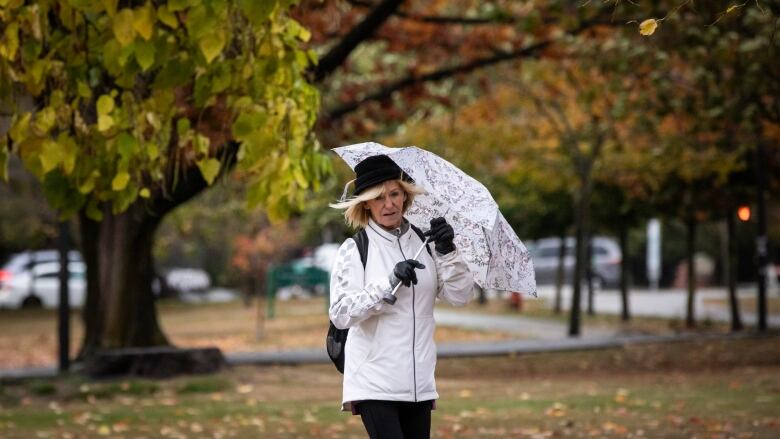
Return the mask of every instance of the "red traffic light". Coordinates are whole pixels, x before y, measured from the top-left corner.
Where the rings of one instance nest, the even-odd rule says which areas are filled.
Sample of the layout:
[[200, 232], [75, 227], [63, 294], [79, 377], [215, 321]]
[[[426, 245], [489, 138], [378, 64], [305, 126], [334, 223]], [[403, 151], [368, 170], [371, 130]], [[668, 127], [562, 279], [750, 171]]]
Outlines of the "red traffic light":
[[751, 210], [749, 206], [740, 206], [737, 211], [737, 215], [740, 220], [744, 222], [749, 221], [751, 216]]

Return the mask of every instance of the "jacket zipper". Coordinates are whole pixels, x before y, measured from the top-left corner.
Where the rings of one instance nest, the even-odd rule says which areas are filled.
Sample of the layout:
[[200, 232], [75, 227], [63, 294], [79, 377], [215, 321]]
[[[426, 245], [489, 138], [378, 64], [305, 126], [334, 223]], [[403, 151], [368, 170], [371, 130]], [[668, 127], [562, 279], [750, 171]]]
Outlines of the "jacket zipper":
[[[415, 291], [414, 284], [411, 285], [413, 294], [412, 299], [412, 305], [413, 327], [412, 351], [413, 369], [413, 378], [414, 398], [414, 402], [417, 402], [417, 396], [416, 373], [416, 357], [415, 353], [416, 331], [416, 325], [415, 302]], [[404, 260], [406, 260], [406, 257], [403, 251], [400, 241], [400, 237], [397, 237], [397, 242], [400, 251]]]

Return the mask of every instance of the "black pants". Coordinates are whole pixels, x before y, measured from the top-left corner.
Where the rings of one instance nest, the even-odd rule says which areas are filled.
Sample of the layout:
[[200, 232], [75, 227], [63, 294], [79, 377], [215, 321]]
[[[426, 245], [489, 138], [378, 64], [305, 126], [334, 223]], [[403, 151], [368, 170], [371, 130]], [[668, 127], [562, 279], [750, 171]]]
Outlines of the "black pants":
[[413, 402], [368, 400], [359, 403], [357, 409], [362, 419], [364, 425], [371, 439], [430, 439], [432, 401]]

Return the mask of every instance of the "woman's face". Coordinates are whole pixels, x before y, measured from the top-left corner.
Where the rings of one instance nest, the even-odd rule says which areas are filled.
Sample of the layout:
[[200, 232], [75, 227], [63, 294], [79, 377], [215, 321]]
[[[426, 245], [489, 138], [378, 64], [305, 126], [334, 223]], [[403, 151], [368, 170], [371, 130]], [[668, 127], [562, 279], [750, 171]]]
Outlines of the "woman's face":
[[403, 204], [406, 199], [406, 194], [397, 181], [387, 181], [383, 183], [384, 189], [383, 193], [376, 198], [365, 202], [365, 208], [369, 210], [372, 220], [386, 228], [396, 228], [401, 225], [403, 212]]

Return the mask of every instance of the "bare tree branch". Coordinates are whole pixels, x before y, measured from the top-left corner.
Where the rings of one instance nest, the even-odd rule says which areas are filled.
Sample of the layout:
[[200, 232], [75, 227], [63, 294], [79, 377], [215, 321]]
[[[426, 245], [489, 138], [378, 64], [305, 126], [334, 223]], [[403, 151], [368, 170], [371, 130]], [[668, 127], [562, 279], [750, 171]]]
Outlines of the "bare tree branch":
[[361, 106], [371, 101], [381, 101], [390, 97], [395, 92], [411, 86], [431, 81], [437, 81], [463, 73], [467, 73], [480, 68], [487, 67], [505, 61], [526, 57], [534, 56], [541, 50], [550, 45], [553, 41], [544, 41], [516, 51], [499, 53], [490, 57], [474, 60], [461, 65], [444, 68], [428, 74], [417, 76], [411, 75], [389, 84], [379, 90], [364, 97], [326, 112], [325, 117], [330, 120], [336, 120], [356, 110]]
[[355, 48], [361, 43], [372, 36], [375, 32], [398, 8], [403, 2], [403, 0], [383, 0], [357, 25], [348, 32], [338, 44], [329, 51], [310, 72], [310, 80], [315, 83], [319, 83], [341, 66]]
[[[470, 61], [460, 65], [444, 68], [425, 75], [411, 75], [386, 85], [380, 89], [358, 100], [345, 104], [324, 112], [323, 118], [330, 120], [337, 120], [356, 110], [367, 102], [384, 100], [390, 98], [394, 92], [419, 84], [431, 81], [436, 81], [448, 78], [461, 73], [466, 73], [506, 61], [537, 56], [539, 52], [556, 42], [556, 40], [547, 40], [513, 51], [501, 51], [491, 56]], [[582, 23], [575, 29], [566, 34], [571, 35], [576, 35], [596, 25], [612, 24], [603, 20], [593, 19]]]
[[[518, 17], [506, 15], [482, 18], [474, 17], [450, 16], [437, 16], [412, 14], [401, 11], [396, 11], [394, 15], [408, 20], [434, 24], [450, 24], [473, 25], [510, 24], [518, 23], [523, 17]], [[350, 0], [349, 3], [355, 6], [371, 8], [375, 6], [372, 2], [361, 0]]]

